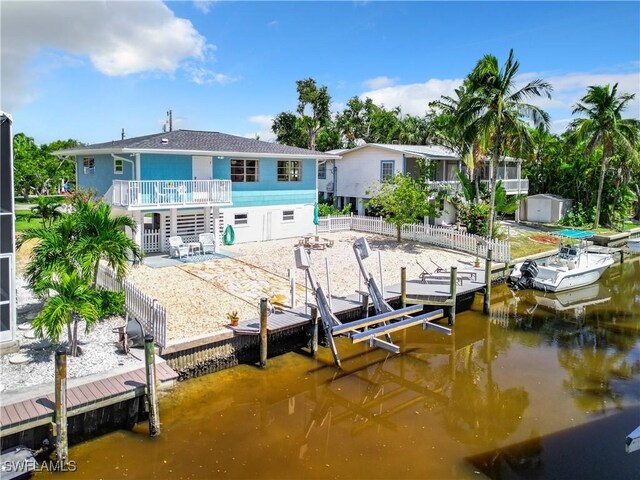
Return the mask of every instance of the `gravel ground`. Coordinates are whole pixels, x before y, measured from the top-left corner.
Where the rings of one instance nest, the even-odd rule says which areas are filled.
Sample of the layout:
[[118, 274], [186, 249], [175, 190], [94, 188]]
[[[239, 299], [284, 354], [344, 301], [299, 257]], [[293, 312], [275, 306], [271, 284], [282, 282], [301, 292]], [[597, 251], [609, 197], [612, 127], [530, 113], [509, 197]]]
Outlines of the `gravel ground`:
[[[205, 262], [162, 268], [150, 268], [143, 265], [132, 270], [129, 277], [137, 287], [165, 306], [168, 312], [167, 337], [172, 340], [213, 332], [226, 326], [226, 313], [237, 309], [241, 320], [255, 318], [257, 314], [257, 304], [261, 296], [273, 297], [279, 295], [288, 288], [287, 270], [294, 267], [294, 246], [298, 244], [295, 238], [265, 242], [258, 242], [226, 246], [224, 250], [236, 254], [237, 258], [223, 258]], [[415, 242], [404, 241], [400, 245], [393, 238], [366, 234], [372, 250], [372, 256], [364, 261], [370, 272], [379, 280], [378, 252], [381, 252], [383, 279], [386, 285], [400, 282], [400, 267], [406, 266], [408, 279], [417, 278], [422, 269], [416, 264], [416, 260], [432, 273], [435, 269], [434, 262], [445, 268], [458, 265], [458, 261], [473, 262], [472, 256], [450, 251]], [[325, 250], [311, 250], [312, 269], [322, 285], [326, 286], [325, 258], [329, 259], [332, 294], [340, 296], [352, 295], [358, 288], [365, 288], [359, 282], [359, 271], [352, 247], [353, 241], [363, 235], [356, 232], [340, 232], [321, 236], [335, 240], [334, 246]], [[298, 285], [304, 287], [304, 272], [297, 270], [296, 275]], [[304, 291], [299, 286], [298, 299], [304, 298]]]
[[[31, 339], [27, 337], [29, 330], [22, 330], [37, 314], [41, 307], [41, 303], [25, 285], [24, 279], [17, 277], [17, 294], [18, 325], [17, 336], [20, 343], [20, 353], [0, 356], [0, 391], [8, 391], [54, 381], [54, 353], [57, 345], [42, 339]], [[97, 323], [87, 335], [84, 331], [86, 323], [82, 322], [78, 325], [79, 339], [78, 344], [83, 353], [78, 358], [68, 357], [68, 378], [75, 378], [106, 371], [138, 362], [133, 356], [120, 354], [115, 344], [116, 334], [112, 333], [112, 328], [122, 325], [125, 321], [120, 317], [111, 317]], [[25, 355], [29, 361], [21, 364], [11, 364], [10, 360], [18, 355]], [[66, 327], [60, 339], [63, 345], [68, 346]]]

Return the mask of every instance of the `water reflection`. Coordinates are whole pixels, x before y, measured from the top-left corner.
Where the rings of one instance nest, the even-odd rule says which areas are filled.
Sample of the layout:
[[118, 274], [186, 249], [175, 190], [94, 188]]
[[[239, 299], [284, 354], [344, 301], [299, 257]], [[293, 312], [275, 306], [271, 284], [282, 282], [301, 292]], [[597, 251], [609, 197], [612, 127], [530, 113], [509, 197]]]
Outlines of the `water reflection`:
[[611, 270], [600, 283], [556, 294], [533, 291], [525, 291], [510, 295], [504, 292], [494, 307], [490, 322], [511, 330], [530, 330], [538, 332], [538, 336], [530, 337], [529, 347], [543, 344], [556, 346], [559, 364], [567, 371], [568, 377], [563, 382], [563, 387], [570, 392], [580, 410], [605, 412], [609, 407], [622, 408], [622, 397], [630, 391], [628, 382], [640, 374], [640, 357], [637, 346], [640, 335], [640, 305], [637, 301], [640, 284], [640, 263], [636, 260]]
[[232, 478], [476, 478], [475, 468], [464, 459], [482, 454], [482, 472], [489, 473], [508, 465], [511, 470], [538, 475], [550, 469], [550, 447], [542, 442], [549, 434], [590, 422], [595, 415], [600, 417], [640, 401], [640, 321], [636, 305], [628, 300], [640, 296], [640, 261], [611, 268], [597, 289], [542, 303], [532, 292], [519, 292], [516, 297], [507, 288], [496, 287], [491, 318], [481, 316], [479, 301], [474, 311], [458, 315], [453, 336], [447, 337], [413, 328], [395, 337], [404, 354], [396, 356], [339, 340], [344, 370], [337, 370], [327, 349], [321, 349], [317, 361], [295, 352], [270, 360], [267, 371], [243, 366], [183, 383], [161, 402], [162, 437], [150, 441], [144, 424], [132, 432], [119, 432], [73, 448], [70, 456], [78, 461], [77, 477], [167, 478], [172, 477], [209, 478], [214, 475]]

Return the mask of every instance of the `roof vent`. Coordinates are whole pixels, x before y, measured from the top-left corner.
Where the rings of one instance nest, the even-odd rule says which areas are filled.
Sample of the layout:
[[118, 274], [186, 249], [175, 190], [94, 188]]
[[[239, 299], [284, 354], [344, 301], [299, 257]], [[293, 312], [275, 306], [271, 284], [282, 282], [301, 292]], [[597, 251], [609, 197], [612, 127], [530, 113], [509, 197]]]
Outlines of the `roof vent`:
[[168, 138], [163, 138], [162, 137], [161, 142], [163, 145], [167, 145], [169, 142]]

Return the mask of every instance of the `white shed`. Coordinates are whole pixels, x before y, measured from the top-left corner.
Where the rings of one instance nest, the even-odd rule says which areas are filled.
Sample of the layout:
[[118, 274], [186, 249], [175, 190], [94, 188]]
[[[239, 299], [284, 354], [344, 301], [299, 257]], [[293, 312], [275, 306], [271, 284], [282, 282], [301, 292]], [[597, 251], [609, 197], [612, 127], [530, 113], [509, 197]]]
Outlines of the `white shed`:
[[520, 220], [525, 221], [543, 223], [555, 223], [562, 219], [570, 209], [574, 200], [564, 198], [557, 195], [549, 194], [537, 194], [529, 196], [521, 203], [520, 210]]

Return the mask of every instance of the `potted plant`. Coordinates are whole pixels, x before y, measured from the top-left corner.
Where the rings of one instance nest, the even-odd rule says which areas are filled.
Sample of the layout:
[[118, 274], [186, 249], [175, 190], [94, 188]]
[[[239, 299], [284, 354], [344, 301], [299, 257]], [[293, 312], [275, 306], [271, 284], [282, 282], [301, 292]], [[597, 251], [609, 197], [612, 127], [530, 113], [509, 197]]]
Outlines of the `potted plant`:
[[239, 316], [237, 311], [232, 311], [227, 313], [227, 320], [231, 323], [229, 324], [233, 327], [238, 326]]

